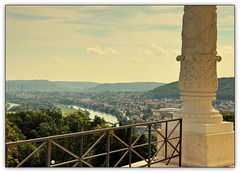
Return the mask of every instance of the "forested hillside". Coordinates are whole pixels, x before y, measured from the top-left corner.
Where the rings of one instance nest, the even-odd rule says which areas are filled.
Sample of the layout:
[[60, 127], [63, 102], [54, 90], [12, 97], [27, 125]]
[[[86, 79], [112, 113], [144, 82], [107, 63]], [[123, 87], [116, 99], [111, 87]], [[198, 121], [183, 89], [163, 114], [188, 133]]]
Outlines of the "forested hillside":
[[[218, 85], [217, 96], [216, 94], [217, 99], [226, 100], [234, 100], [235, 98], [235, 78], [233, 77], [229, 77], [231, 78], [218, 78]], [[178, 88], [178, 82], [173, 82], [156, 88], [147, 93], [155, 99], [168, 98], [179, 98], [180, 96], [180, 92]]]
[[22, 88], [22, 86], [24, 91], [70, 91], [83, 90], [97, 86], [100, 83], [90, 82], [75, 82], [57, 81], [39, 80], [10, 80], [6, 81], [6, 91], [10, 90], [10, 91], [14, 90], [15, 91], [21, 91]]
[[90, 90], [95, 91], [117, 91], [115, 92], [122, 91], [145, 91], [154, 89], [155, 87], [164, 85], [164, 83], [152, 82], [136, 82], [132, 83], [115, 83], [111, 84], [109, 83], [101, 84], [97, 86], [90, 89]]

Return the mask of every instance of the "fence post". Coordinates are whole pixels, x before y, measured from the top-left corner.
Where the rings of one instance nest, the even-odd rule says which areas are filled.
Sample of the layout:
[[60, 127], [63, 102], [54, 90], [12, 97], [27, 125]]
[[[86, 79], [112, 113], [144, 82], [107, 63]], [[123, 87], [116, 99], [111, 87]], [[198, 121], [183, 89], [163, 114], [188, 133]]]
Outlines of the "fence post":
[[51, 140], [48, 140], [47, 147], [47, 151], [46, 162], [46, 166], [49, 167], [51, 166]]
[[82, 168], [82, 162], [83, 148], [83, 135], [81, 135], [80, 144], [80, 159], [81, 157], [80, 165]]
[[6, 144], [5, 147], [5, 167], [8, 167], [8, 148]]
[[182, 153], [182, 119], [178, 120], [180, 121], [180, 136], [179, 141], [180, 139], [179, 152], [179, 167], [181, 167]]
[[[132, 142], [132, 127], [130, 127], [129, 130], [129, 145], [131, 148]], [[132, 151], [133, 150], [129, 149], [129, 167], [131, 167], [132, 157]]]
[[149, 130], [148, 137], [148, 145], [149, 143], [148, 150], [148, 167], [152, 166], [151, 165], [151, 124], [148, 125]]
[[167, 147], [168, 135], [167, 137], [168, 131], [168, 123], [166, 120], [165, 133], [165, 159], [167, 159]]
[[110, 150], [110, 131], [107, 131], [107, 139], [106, 143], [107, 141], [106, 145], [107, 143], [106, 148], [107, 152], [106, 159], [106, 167], [109, 167], [110, 153], [109, 154]]

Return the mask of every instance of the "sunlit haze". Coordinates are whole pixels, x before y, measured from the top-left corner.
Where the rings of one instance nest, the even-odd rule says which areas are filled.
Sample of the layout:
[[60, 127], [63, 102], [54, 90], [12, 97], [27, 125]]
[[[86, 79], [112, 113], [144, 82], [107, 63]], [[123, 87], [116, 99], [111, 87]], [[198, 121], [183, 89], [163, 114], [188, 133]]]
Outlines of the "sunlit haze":
[[[52, 81], [87, 81], [104, 83], [127, 82], [162, 82], [166, 83], [178, 80], [180, 68], [180, 64], [176, 60], [177, 55], [181, 55], [181, 37], [183, 10], [183, 6], [6, 6], [6, 80], [19, 80], [46, 79]], [[218, 77], [230, 77], [234, 76], [234, 6], [217, 6], [218, 20], [218, 36], [217, 47], [218, 55], [222, 56], [222, 61], [218, 65]]]

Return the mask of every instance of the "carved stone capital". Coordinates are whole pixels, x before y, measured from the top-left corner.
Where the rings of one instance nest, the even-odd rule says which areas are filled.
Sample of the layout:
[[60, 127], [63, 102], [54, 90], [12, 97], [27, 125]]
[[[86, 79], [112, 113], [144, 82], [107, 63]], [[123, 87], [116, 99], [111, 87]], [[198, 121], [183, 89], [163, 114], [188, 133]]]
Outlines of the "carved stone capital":
[[217, 74], [216, 67], [216, 63], [219, 59], [220, 58], [212, 55], [189, 55], [183, 57], [185, 58], [181, 58], [181, 66], [179, 80], [179, 87], [180, 91], [185, 92], [216, 92], [218, 87]]

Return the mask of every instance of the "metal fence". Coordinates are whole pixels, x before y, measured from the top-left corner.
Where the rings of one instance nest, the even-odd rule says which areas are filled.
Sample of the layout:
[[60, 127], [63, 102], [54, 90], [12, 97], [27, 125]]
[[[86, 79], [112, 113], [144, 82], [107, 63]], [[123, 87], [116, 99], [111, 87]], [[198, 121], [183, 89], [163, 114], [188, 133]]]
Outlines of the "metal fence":
[[223, 115], [223, 120], [226, 121], [231, 122], [235, 122], [235, 115]]
[[[163, 162], [167, 165], [174, 158], [178, 158], [178, 166], [181, 167], [181, 162], [182, 128], [182, 119], [174, 119], [171, 120], [152, 122], [128, 125], [117, 127], [110, 128], [106, 128], [95, 130], [59, 135], [33, 139], [6, 143], [6, 154], [5, 152], [6, 159], [5, 166], [8, 167], [8, 147], [15, 147], [19, 145], [30, 143], [43, 142], [35, 150], [18, 164], [17, 167], [23, 166], [25, 162], [29, 160], [32, 156], [45, 146], [46, 150], [46, 167], [55, 167], [65, 165], [71, 163], [76, 163], [71, 167], [75, 167], [79, 166], [82, 167], [83, 163], [90, 167], [94, 167], [87, 160], [91, 158], [95, 158], [101, 156], [105, 156], [104, 167], [110, 167], [109, 163], [110, 159], [110, 154], [118, 152], [124, 151], [124, 153], [114, 166], [116, 168], [119, 164], [126, 156], [128, 153], [129, 159], [129, 167], [132, 167], [132, 157], [133, 153], [146, 162], [139, 167], [148, 167], [159, 162]], [[70, 151], [55, 141], [58, 139], [71, 137], [80, 136], [80, 155], [75, 154], [71, 151]], [[66, 152], [75, 158], [75, 159], [55, 164], [51, 164], [51, 151], [52, 145], [54, 145]], [[94, 144], [89, 147], [85, 153], [83, 153], [83, 137], [86, 135], [95, 134], [98, 133], [102, 133], [100, 137], [96, 140]], [[104, 139], [106, 140], [106, 151], [103, 153], [92, 155], [90, 153], [97, 144]], [[110, 136], [113, 136], [117, 140], [122, 143], [125, 147], [117, 150], [111, 151], [110, 148]], [[128, 135], [129, 139], [127, 143], [113, 132], [120, 129], [129, 129], [129, 133]], [[136, 127], [139, 126], [146, 126], [139, 136], [132, 142], [132, 128]], [[148, 146], [148, 155], [146, 159], [138, 153], [135, 149], [144, 146]], [[142, 135], [146, 135], [149, 142], [142, 144], [136, 144]], [[155, 153], [151, 153], [151, 144], [160, 144]], [[152, 137], [153, 129], [159, 137], [156, 141], [152, 141]], [[162, 158], [156, 160], [157, 156], [160, 151], [164, 153]], [[162, 131], [155, 126], [157, 125], [162, 125], [166, 128]], [[171, 128], [169, 128], [169, 123], [173, 122], [174, 126]], [[174, 133], [176, 135], [171, 135]], [[176, 129], [180, 129], [177, 131]], [[168, 147], [171, 146], [171, 148]]]

